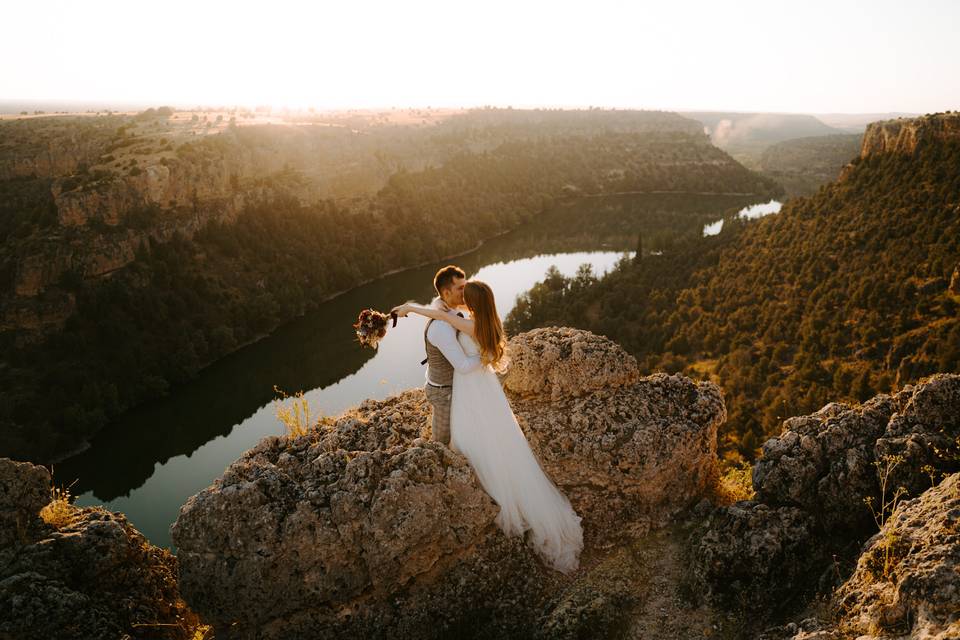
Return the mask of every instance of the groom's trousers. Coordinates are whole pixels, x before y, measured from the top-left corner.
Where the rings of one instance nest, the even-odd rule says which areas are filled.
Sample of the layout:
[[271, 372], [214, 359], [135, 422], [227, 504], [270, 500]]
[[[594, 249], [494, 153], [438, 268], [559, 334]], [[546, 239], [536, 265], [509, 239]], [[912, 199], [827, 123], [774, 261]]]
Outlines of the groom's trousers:
[[450, 417], [452, 394], [452, 386], [439, 387], [426, 383], [424, 389], [427, 398], [433, 408], [432, 429], [432, 439], [446, 445], [450, 445]]

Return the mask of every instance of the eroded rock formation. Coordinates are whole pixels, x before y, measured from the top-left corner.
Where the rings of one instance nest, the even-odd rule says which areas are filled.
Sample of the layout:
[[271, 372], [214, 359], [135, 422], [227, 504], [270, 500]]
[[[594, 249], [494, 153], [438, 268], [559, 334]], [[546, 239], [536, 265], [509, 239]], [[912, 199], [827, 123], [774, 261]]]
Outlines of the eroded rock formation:
[[22, 640], [58, 638], [64, 640], [115, 639], [123, 637], [178, 640], [192, 637], [199, 622], [180, 599], [176, 579], [176, 558], [167, 551], [153, 546], [120, 515], [100, 508], [77, 508], [63, 503], [59, 512], [43, 519], [38, 515], [51, 499], [50, 475], [43, 467], [2, 458], [0, 462], [0, 637]]
[[863, 139], [860, 156], [864, 157], [882, 153], [913, 153], [918, 146], [936, 140], [960, 140], [960, 113], [941, 113], [923, 117], [898, 119], [870, 123], [867, 127]]
[[954, 473], [916, 498], [900, 503], [881, 528], [867, 543], [853, 574], [835, 594], [835, 605], [840, 618], [839, 631], [864, 639], [895, 636], [943, 640], [960, 637], [960, 506], [960, 473]]
[[892, 395], [881, 394], [858, 407], [832, 403], [812, 415], [786, 419], [783, 433], [763, 444], [763, 456], [753, 468], [753, 482], [758, 500], [740, 502], [718, 509], [709, 519], [696, 542], [697, 576], [706, 594], [716, 602], [728, 605], [735, 600], [757, 615], [777, 609], [786, 609], [811, 594], [815, 587], [825, 591], [831, 586], [828, 576], [839, 578], [843, 563], [832, 564], [831, 554], [850, 555], [849, 550], [876, 533], [883, 503], [889, 503], [899, 489], [903, 500], [915, 498], [941, 479], [960, 470], [960, 375], [938, 373]]
[[[466, 459], [429, 438], [429, 408], [420, 389], [378, 402], [369, 401], [336, 419], [328, 418], [306, 436], [267, 438], [229, 467], [222, 477], [184, 505], [172, 532], [179, 551], [181, 587], [192, 607], [225, 636], [277, 638], [327, 633], [343, 637], [435, 637], [458, 631], [465, 636], [532, 634], [571, 578], [547, 569], [518, 538], [506, 539], [493, 522], [499, 508], [481, 488]], [[659, 524], [697, 499], [714, 477], [716, 428], [726, 415], [718, 387], [663, 374], [637, 379], [635, 360], [611, 341], [572, 329], [544, 329], [514, 337], [510, 344], [512, 368], [505, 380], [518, 420], [548, 474], [568, 496], [581, 517], [588, 546], [617, 537], [628, 523]]]

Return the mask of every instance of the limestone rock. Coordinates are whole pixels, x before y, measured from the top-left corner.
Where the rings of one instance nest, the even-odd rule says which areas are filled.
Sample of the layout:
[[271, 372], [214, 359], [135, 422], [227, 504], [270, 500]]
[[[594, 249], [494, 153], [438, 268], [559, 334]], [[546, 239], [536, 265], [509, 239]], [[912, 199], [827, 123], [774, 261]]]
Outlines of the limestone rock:
[[[266, 438], [231, 465], [215, 484], [186, 502], [171, 532], [179, 550], [181, 587], [194, 608], [221, 629], [238, 622], [241, 628], [271, 629], [267, 637], [284, 637], [288, 632], [337, 628], [339, 619], [361, 608], [365, 622], [353, 621], [354, 633], [373, 619], [389, 616], [387, 610], [365, 606], [372, 599], [384, 604], [408, 587], [419, 592], [417, 581], [428, 581], [459, 564], [473, 565], [494, 560], [471, 551], [476, 548], [489, 550], [499, 544], [490, 538], [497, 505], [481, 490], [467, 461], [441, 444], [418, 436], [429, 416], [422, 390], [413, 390], [380, 403], [366, 403], [313, 433], [290, 441], [282, 437]], [[515, 564], [530, 572], [529, 560], [520, 557]]]
[[[747, 598], [752, 615], [768, 614], [772, 606], [813, 587], [816, 576], [840, 572], [831, 566], [830, 557], [835, 551], [841, 562], [852, 562], [851, 542], [857, 544], [876, 532], [875, 510], [879, 510], [881, 499], [890, 500], [897, 487], [904, 487], [906, 500], [918, 496], [945, 474], [956, 474], [960, 461], [957, 443], [960, 433], [960, 374], [936, 374], [892, 395], [882, 394], [859, 406], [830, 403], [814, 414], [785, 420], [783, 433], [763, 444], [763, 456], [753, 468], [753, 483], [758, 501], [739, 503], [721, 509], [710, 520], [697, 549], [697, 575], [709, 596], [722, 594], [733, 585], [740, 585], [732, 591]], [[831, 637], [836, 632], [828, 628], [822, 631], [804, 630], [797, 638]], [[946, 596], [958, 608], [960, 593]], [[772, 577], [776, 566], [782, 567], [782, 576]], [[864, 503], [865, 498], [873, 498], [873, 510]], [[885, 475], [887, 486], [884, 493], [880, 487]], [[859, 558], [862, 566], [869, 552]], [[917, 603], [927, 596], [916, 595]]]
[[877, 440], [875, 446], [875, 458], [883, 463], [886, 456], [897, 457], [889, 475], [889, 483], [892, 488], [902, 487], [906, 489], [908, 497], [918, 495], [931, 486], [931, 474], [935, 476], [960, 470], [960, 452], [958, 446], [960, 437], [960, 375], [938, 374], [925, 379], [919, 385], [906, 387], [903, 392], [911, 393], [904, 408], [892, 416], [882, 437]]
[[[556, 400], [550, 390], [549, 395], [526, 398], [511, 396], [512, 405], [528, 441], [545, 470], [563, 489], [587, 524], [585, 536], [603, 538], [619, 529], [625, 521], [660, 522], [694, 504], [716, 477], [716, 432], [727, 415], [719, 388], [710, 382], [695, 382], [681, 375], [656, 374], [622, 386], [606, 386], [588, 395], [568, 382], [572, 392]], [[584, 384], [591, 387], [594, 383], [584, 376]], [[576, 370], [570, 364], [572, 380]]]
[[636, 360], [618, 345], [605, 338], [586, 331], [568, 328], [547, 327], [533, 330], [513, 337], [508, 344], [510, 367], [503, 381], [504, 389], [518, 395], [547, 395], [556, 400], [629, 384], [639, 378]]
[[900, 503], [879, 532], [868, 541], [853, 574], [835, 594], [836, 612], [840, 619], [838, 627], [842, 633], [868, 640], [883, 637], [905, 637], [943, 640], [960, 637], [960, 473], [954, 473], [916, 498]]
[[0, 461], [0, 547], [15, 544], [28, 538], [40, 525], [39, 512], [50, 500], [50, 474], [44, 467], [24, 462], [18, 462], [3, 458]]
[[110, 226], [115, 226], [119, 224], [125, 212], [141, 204], [143, 200], [140, 194], [134, 190], [122, 178], [115, 178], [92, 189], [76, 189], [62, 192], [55, 183], [53, 190], [59, 224], [64, 227], [84, 226], [90, 220], [99, 220]]
[[931, 485], [926, 466], [939, 473], [957, 471], [957, 456], [946, 455], [956, 449], [956, 439], [960, 434], [960, 375], [938, 374], [923, 380], [915, 386], [907, 386], [893, 396], [882, 394], [855, 408], [833, 402], [812, 415], [786, 419], [782, 434], [763, 443], [763, 456], [753, 468], [753, 484], [759, 500], [773, 505], [790, 504], [799, 506], [817, 517], [826, 531], [864, 533], [875, 529], [873, 516], [863, 499], [871, 497], [878, 506], [880, 499], [879, 464], [885, 464], [885, 456], [900, 456], [903, 460], [895, 465], [889, 480], [891, 488], [903, 486], [912, 497]]
[[764, 610], [769, 615], [779, 606], [793, 602], [808, 589], [825, 557], [815, 518], [795, 507], [774, 507], [755, 501], [741, 501], [717, 511], [704, 524], [705, 532], [694, 547], [694, 563], [695, 577], [707, 600], [740, 611]]
[[[179, 553], [181, 588], [188, 602], [226, 637], [297, 637], [327, 634], [338, 637], [420, 637], [505, 635], [529, 636], [563, 584], [571, 579], [545, 567], [520, 538], [506, 539], [493, 520], [500, 509], [483, 490], [467, 460], [429, 437], [429, 406], [419, 388], [379, 402], [369, 401], [297, 438], [268, 437], [230, 466], [220, 479], [185, 503], [171, 532]], [[718, 387], [662, 374], [639, 380], [601, 363], [601, 353], [623, 363], [623, 353], [610, 342], [586, 332], [520, 334], [512, 344], [565, 354], [564, 376], [554, 375], [550, 385], [524, 385], [526, 395], [510, 398], [515, 414], [545, 470], [582, 516], [586, 542], [617, 536], [639, 515], [649, 528], [698, 500], [715, 472], [716, 427], [726, 415]], [[605, 370], [622, 382], [596, 387], [596, 376]], [[553, 617], [549, 628], [570, 630], [572, 623]]]
[[32, 515], [37, 522], [27, 535], [0, 546], [0, 637], [23, 639], [114, 639], [122, 637], [175, 639], [190, 638], [198, 621], [179, 597], [176, 579], [176, 558], [167, 551], [152, 546], [121, 515], [98, 508], [70, 508], [70, 517], [54, 526], [42, 522], [36, 514], [50, 499], [49, 474], [41, 467], [0, 458], [0, 483], [12, 492], [3, 492], [4, 516], [11, 510]]
[[895, 397], [880, 395], [859, 406], [853, 407], [833, 402], [812, 415], [790, 418], [784, 422], [782, 435], [766, 441], [762, 447], [762, 456], [753, 468], [753, 485], [759, 501], [774, 505], [796, 505], [817, 517], [825, 529], [861, 532], [873, 526], [872, 516], [863, 499], [870, 496], [879, 502], [879, 491], [874, 463], [874, 447], [894, 412], [906, 403], [907, 394], [902, 393]]
[[960, 113], [939, 113], [915, 118], [901, 118], [868, 124], [864, 134], [860, 157], [883, 153], [914, 153], [919, 146], [935, 140], [960, 140]]

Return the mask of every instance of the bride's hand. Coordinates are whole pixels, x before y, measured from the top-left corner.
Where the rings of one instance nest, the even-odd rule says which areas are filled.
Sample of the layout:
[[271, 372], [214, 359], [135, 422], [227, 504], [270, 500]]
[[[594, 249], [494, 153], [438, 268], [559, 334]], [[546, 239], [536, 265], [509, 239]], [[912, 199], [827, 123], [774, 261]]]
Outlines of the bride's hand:
[[395, 313], [399, 317], [405, 317], [409, 314], [410, 310], [409, 309], [409, 305], [405, 303], [397, 306], [392, 309], [390, 313]]

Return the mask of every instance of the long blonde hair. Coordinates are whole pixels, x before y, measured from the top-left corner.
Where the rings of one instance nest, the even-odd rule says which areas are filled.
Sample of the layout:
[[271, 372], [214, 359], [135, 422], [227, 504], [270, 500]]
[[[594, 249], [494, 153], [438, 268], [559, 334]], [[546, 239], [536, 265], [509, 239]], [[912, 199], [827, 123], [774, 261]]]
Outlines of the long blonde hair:
[[474, 321], [474, 333], [481, 352], [481, 363], [490, 364], [495, 370], [505, 363], [506, 335], [496, 309], [494, 296], [491, 289], [487, 284], [480, 281], [468, 281], [464, 288], [464, 301]]

